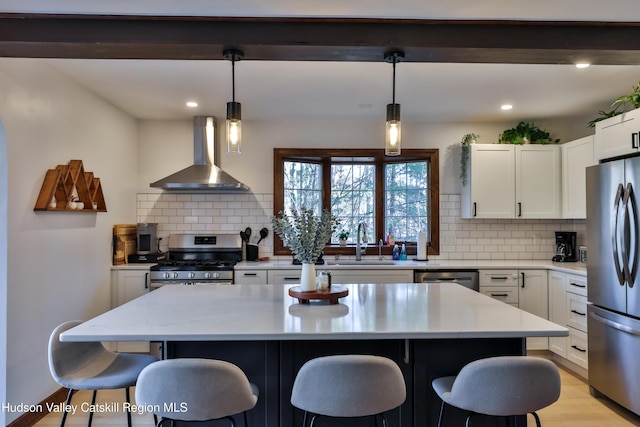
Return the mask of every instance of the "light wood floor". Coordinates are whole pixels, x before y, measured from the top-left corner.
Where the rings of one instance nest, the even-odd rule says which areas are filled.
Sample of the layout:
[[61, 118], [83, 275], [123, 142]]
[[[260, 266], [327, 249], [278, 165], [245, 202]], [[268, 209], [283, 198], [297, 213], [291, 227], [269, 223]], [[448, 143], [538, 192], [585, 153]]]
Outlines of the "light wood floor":
[[[640, 426], [640, 418], [607, 400], [594, 398], [590, 395], [587, 384], [580, 378], [560, 367], [562, 382], [562, 393], [560, 399], [553, 405], [540, 411], [539, 414], [543, 427], [627, 427]], [[93, 423], [93, 427], [112, 426], [126, 426], [126, 416], [121, 407], [118, 412], [95, 413]], [[124, 402], [124, 390], [98, 392], [98, 403]], [[78, 413], [68, 416], [66, 425], [70, 427], [86, 426], [88, 418], [88, 413]], [[133, 427], [153, 427], [153, 417], [149, 414], [133, 414]], [[58, 426], [60, 421], [60, 413], [51, 413], [37, 423], [35, 427], [49, 427]], [[89, 402], [91, 397], [89, 392], [77, 392], [72, 403]], [[528, 426], [535, 426], [533, 419], [530, 415]], [[132, 389], [132, 400], [134, 394]]]

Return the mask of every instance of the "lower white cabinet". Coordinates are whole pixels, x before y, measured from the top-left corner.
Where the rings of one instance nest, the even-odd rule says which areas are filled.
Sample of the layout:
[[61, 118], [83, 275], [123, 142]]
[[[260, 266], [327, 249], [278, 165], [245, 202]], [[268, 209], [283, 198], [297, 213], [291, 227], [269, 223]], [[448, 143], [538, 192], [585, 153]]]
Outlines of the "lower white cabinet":
[[[543, 318], [548, 319], [548, 289], [547, 270], [505, 269], [507, 270], [481, 270], [479, 276], [480, 292], [486, 295], [512, 305]], [[548, 337], [532, 337], [527, 339], [527, 350], [548, 350]]]
[[[519, 284], [518, 291], [519, 308], [542, 318], [548, 319], [548, 287], [547, 270], [519, 270]], [[548, 349], [548, 337], [532, 337], [527, 339], [527, 349], [532, 350], [544, 350]]]
[[332, 284], [369, 283], [375, 284], [378, 283], [413, 283], [413, 270], [388, 270], [331, 270], [332, 280]]
[[[567, 326], [566, 298], [567, 278], [565, 273], [554, 271], [549, 271], [548, 275], [549, 293], [549, 320], [561, 326]], [[549, 350], [564, 358], [567, 358], [568, 337], [549, 337]]]
[[588, 370], [588, 359], [587, 298], [587, 278], [580, 275], [550, 271], [548, 275], [549, 281], [549, 320], [568, 328], [570, 337], [554, 337], [549, 339], [549, 349], [553, 352], [583, 368]]
[[234, 271], [234, 284], [267, 284], [267, 270], [241, 270], [239, 271]]
[[[343, 284], [384, 283], [413, 283], [413, 270], [371, 269], [362, 270], [348, 269], [334, 269], [322, 268], [322, 266], [316, 266], [316, 272], [323, 271], [327, 271], [331, 273], [331, 280], [332, 284]], [[296, 269], [275, 269], [267, 271], [267, 284], [293, 284], [300, 283], [301, 268]]]
[[[149, 266], [141, 266], [133, 268], [128, 267], [124, 268], [112, 269], [111, 276], [112, 308], [114, 308], [149, 292], [148, 278], [149, 274]], [[120, 342], [110, 343], [110, 349], [121, 352], [131, 352], [148, 353], [150, 350], [150, 343], [146, 341], [138, 342]]]

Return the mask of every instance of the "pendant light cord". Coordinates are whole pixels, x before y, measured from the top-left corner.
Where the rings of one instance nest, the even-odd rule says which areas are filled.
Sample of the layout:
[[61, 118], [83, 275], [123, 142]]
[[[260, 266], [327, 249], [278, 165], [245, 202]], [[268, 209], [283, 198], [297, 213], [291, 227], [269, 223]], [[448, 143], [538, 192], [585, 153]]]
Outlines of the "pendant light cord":
[[232, 102], [235, 102], [235, 58], [232, 58], [232, 98]]
[[396, 78], [396, 68], [397, 56], [398, 55], [394, 54], [393, 61], [393, 79], [392, 98], [392, 103], [395, 104], [395, 96], [396, 88], [395, 84]]

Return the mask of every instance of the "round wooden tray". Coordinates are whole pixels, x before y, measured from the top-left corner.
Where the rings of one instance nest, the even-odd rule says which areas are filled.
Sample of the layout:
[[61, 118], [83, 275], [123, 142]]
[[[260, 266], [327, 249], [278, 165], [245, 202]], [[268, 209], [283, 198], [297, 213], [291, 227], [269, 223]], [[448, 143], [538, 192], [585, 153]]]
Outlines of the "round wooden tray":
[[338, 299], [348, 295], [348, 288], [338, 285], [334, 285], [323, 291], [310, 291], [304, 292], [300, 290], [300, 286], [296, 286], [289, 288], [288, 292], [290, 296], [297, 298], [300, 304], [308, 304], [312, 300], [328, 300], [330, 304], [338, 304]]

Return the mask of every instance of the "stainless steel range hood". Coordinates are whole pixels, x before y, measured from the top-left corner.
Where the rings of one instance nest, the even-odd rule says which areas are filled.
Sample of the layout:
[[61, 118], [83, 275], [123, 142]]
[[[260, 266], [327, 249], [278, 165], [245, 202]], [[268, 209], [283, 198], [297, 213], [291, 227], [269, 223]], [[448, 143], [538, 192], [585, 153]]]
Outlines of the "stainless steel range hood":
[[216, 139], [217, 124], [215, 117], [205, 116], [195, 116], [194, 121], [194, 164], [171, 175], [150, 184], [151, 187], [160, 188], [167, 191], [180, 192], [207, 192], [211, 193], [222, 192], [244, 192], [250, 190], [247, 186], [225, 172], [219, 167], [218, 152], [218, 145]]

